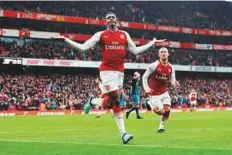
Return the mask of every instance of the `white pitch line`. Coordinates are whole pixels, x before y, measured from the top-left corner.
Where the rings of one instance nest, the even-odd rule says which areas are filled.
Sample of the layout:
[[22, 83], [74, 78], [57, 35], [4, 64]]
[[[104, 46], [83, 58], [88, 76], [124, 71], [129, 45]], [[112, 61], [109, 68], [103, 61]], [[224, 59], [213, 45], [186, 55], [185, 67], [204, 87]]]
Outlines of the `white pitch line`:
[[[60, 129], [56, 130], [51, 130], [49, 129], [36, 131], [36, 133], [44, 133], [57, 132], [61, 132], [65, 131], [63, 132], [70, 131], [84, 131], [82, 130], [89, 131], [95, 131], [93, 129], [79, 128], [80, 129], [76, 128], [78, 129], [70, 129], [58, 130]], [[19, 131], [15, 132], [11, 131], [13, 132], [0, 132], [0, 134], [17, 134], [28, 133], [28, 131]]]
[[[46, 133], [61, 132], [76, 131], [96, 131], [95, 129], [79, 128], [75, 128], [77, 129], [71, 128], [73, 129], [64, 129], [58, 130], [60, 129], [54, 130], [47, 129], [36, 131], [36, 133]], [[214, 128], [191, 128], [191, 130], [187, 131], [189, 130], [183, 129], [172, 129], [170, 130], [171, 132], [176, 131], [174, 132], [179, 131], [177, 132], [183, 131], [191, 133], [191, 132], [204, 131], [213, 131], [216, 129]], [[2, 133], [0, 130], [0, 135], [3, 134], [1, 135], [8, 134], [19, 134], [28, 133], [28, 131], [27, 131], [23, 130], [25, 131], [10, 132], [6, 132], [2, 131]], [[232, 131], [232, 129], [230, 128], [221, 128], [220, 130]], [[149, 136], [154, 134], [147, 134]]]
[[35, 143], [52, 144], [72, 144], [87, 145], [110, 146], [114, 146], [131, 147], [136, 147], [153, 148], [163, 148], [186, 149], [204, 150], [211, 150], [228, 151], [232, 151], [232, 148], [215, 148], [197, 147], [191, 147], [183, 146], [185, 147], [177, 146], [171, 146], [157, 145], [139, 144], [129, 144], [125, 145], [117, 143], [118, 144], [108, 143], [98, 143], [80, 142], [64, 142], [42, 141], [31, 140], [15, 139], [10, 139], [12, 140], [6, 139], [0, 139], [0, 142], [18, 142], [31, 143]]
[[[53, 132], [57, 132], [62, 131], [60, 132], [65, 131], [76, 131], [74, 129], [66, 130], [68, 129], [64, 130], [48, 130], [44, 131], [40, 130], [35, 132], [38, 133], [46, 133]], [[11, 131], [13, 132], [0, 132], [0, 134], [17, 134], [28, 133], [28, 131], [19, 131], [15, 132]]]

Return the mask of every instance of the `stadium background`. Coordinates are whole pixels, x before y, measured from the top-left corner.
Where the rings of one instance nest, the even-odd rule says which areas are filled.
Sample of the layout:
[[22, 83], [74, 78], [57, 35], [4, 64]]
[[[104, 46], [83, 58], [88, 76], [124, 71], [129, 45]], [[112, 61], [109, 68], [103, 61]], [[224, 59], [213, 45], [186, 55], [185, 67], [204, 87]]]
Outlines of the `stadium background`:
[[[129, 81], [132, 76], [134, 71], [139, 71], [142, 75], [149, 64], [157, 60], [157, 49], [162, 46], [168, 47], [171, 54], [169, 59], [171, 63], [175, 65], [177, 78], [181, 82], [182, 88], [178, 90], [170, 88], [172, 100], [172, 107], [178, 111], [186, 110], [189, 105], [188, 97], [189, 91], [194, 87], [198, 93], [198, 110], [206, 110], [210, 111], [225, 110], [231, 110], [232, 102], [232, 15], [231, 17], [232, 4], [228, 2], [89, 2], [85, 1], [81, 2], [8, 2], [0, 1], [0, 51], [1, 61], [0, 68], [1, 72], [0, 79], [0, 112], [1, 116], [14, 115], [27, 115], [29, 111], [36, 115], [35, 110], [52, 112], [47, 115], [63, 115], [63, 109], [70, 110], [68, 99], [73, 99], [73, 107], [71, 110], [77, 110], [78, 115], [86, 99], [90, 93], [95, 93], [96, 85], [94, 81], [98, 74], [98, 68], [101, 55], [99, 51], [99, 47], [95, 47], [85, 52], [77, 52], [60, 41], [48, 39], [59, 34], [63, 34], [76, 41], [83, 42], [96, 32], [105, 29], [103, 18], [106, 12], [111, 11], [115, 12], [120, 19], [119, 28], [127, 30], [138, 46], [141, 45], [154, 37], [161, 38], [166, 38], [169, 40], [164, 44], [160, 44], [156, 47], [141, 55], [135, 56], [128, 52], [125, 59], [126, 65], [125, 91], [128, 97], [130, 93]], [[225, 113], [215, 112], [215, 115], [221, 115], [228, 119], [231, 114]], [[129, 96], [127, 99], [128, 107], [130, 107], [131, 103]], [[226, 142], [224, 135], [220, 140]], [[141, 97], [145, 96], [141, 88]], [[80, 115], [79, 124], [83, 123]], [[231, 143], [224, 144], [229, 148]], [[191, 119], [191, 116], [186, 116], [186, 119]], [[147, 118], [153, 118], [148, 114]], [[231, 153], [230, 149], [225, 153]], [[198, 113], [200, 118], [200, 116], [205, 114]], [[208, 125], [215, 121], [211, 120]], [[186, 115], [180, 114], [182, 118]], [[176, 139], [175, 135], [170, 136]], [[162, 137], [157, 139], [162, 141]], [[1, 147], [6, 150], [4, 145]], [[68, 114], [74, 114], [69, 111]], [[199, 141], [199, 147], [202, 145]], [[215, 153], [215, 150], [209, 153]], [[132, 124], [135, 125], [134, 119]], [[229, 127], [227, 132], [230, 132]], [[198, 136], [202, 135], [200, 132]]]

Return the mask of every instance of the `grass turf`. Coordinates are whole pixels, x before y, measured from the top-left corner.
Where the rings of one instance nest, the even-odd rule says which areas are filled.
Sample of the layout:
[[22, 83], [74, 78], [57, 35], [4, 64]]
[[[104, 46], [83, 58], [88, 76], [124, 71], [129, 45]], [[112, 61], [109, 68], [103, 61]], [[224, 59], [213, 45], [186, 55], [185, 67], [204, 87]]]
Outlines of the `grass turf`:
[[166, 126], [166, 133], [160, 134], [156, 133], [159, 122], [159, 117], [153, 114], [143, 114], [145, 120], [136, 120], [134, 113], [130, 116], [129, 120], [125, 120], [127, 130], [134, 135], [134, 139], [129, 144], [125, 145], [122, 144], [115, 121], [110, 114], [106, 115], [99, 119], [96, 119], [94, 115], [62, 116], [30, 116], [4, 117], [0, 117], [0, 155], [77, 155], [81, 154], [86, 155], [109, 155], [113, 154], [134, 155], [144, 154], [148, 155], [152, 154], [167, 155], [177, 155], [182, 154], [193, 155], [197, 154], [206, 155], [232, 155], [232, 112], [226, 111], [219, 111], [217, 112], [206, 112], [184, 113], [172, 113], [170, 120]]

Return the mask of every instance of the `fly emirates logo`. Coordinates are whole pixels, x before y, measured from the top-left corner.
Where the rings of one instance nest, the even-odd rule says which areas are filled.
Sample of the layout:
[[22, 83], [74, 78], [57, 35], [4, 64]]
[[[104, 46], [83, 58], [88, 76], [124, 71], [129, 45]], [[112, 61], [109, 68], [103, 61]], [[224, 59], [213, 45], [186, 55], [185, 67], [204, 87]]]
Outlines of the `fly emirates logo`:
[[156, 79], [161, 80], [168, 81], [168, 78], [166, 74], [162, 74], [160, 75], [156, 75]]
[[118, 44], [120, 43], [113, 41], [111, 45], [105, 45], [105, 49], [108, 50], [123, 50], [126, 48], [123, 46]]

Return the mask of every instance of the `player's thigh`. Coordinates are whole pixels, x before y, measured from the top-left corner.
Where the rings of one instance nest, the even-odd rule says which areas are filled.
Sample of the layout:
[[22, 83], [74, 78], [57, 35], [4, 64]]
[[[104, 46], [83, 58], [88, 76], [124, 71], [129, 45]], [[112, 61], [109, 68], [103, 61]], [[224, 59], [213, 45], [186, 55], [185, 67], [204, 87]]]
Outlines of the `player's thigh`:
[[149, 99], [148, 103], [150, 106], [152, 110], [158, 111], [162, 111], [163, 110], [163, 106], [161, 100], [161, 95], [156, 95], [154, 96], [150, 96], [150, 101]]
[[162, 97], [161, 102], [163, 106], [165, 111], [166, 111], [170, 110], [171, 104], [171, 98], [168, 92], [167, 92], [163, 94], [162, 93]]
[[[104, 94], [114, 91], [119, 90], [121, 84], [122, 86], [123, 82], [123, 78], [121, 74], [119, 73], [121, 72], [113, 71], [101, 71], [100, 73], [100, 77], [102, 81], [102, 87], [100, 88], [103, 94]], [[122, 78], [119, 78], [120, 77]]]

